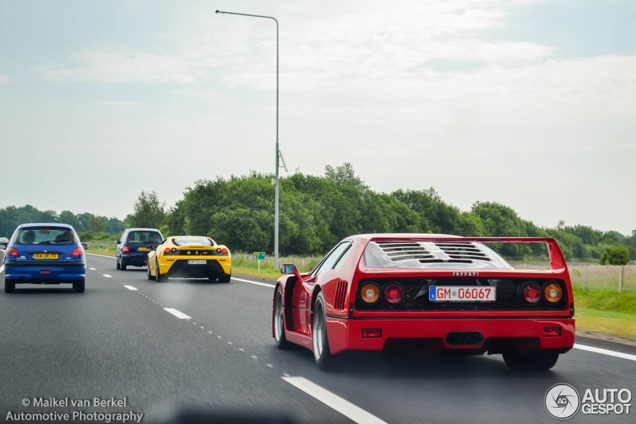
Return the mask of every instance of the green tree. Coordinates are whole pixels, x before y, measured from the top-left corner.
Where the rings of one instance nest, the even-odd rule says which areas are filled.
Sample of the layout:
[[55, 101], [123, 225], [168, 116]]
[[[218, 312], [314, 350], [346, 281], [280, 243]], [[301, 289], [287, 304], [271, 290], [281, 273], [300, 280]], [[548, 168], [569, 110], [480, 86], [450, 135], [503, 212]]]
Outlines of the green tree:
[[600, 261], [600, 265], [625, 265], [629, 263], [629, 252], [627, 248], [619, 246], [613, 247], [608, 247], [602, 255]]
[[89, 219], [89, 228], [91, 232], [95, 233], [99, 233], [103, 232], [106, 226], [106, 223], [102, 218], [95, 215], [91, 215]]
[[334, 168], [328, 164], [325, 168], [325, 175], [326, 179], [335, 183], [341, 186], [350, 186], [362, 189], [369, 189], [360, 178], [356, 175], [351, 163], [346, 162], [342, 165]]
[[156, 192], [154, 191], [148, 193], [142, 190], [140, 195], [134, 205], [134, 210], [133, 214], [129, 215], [130, 225], [133, 227], [139, 227], [158, 228], [163, 224], [166, 217], [165, 209], [165, 204], [160, 201]]

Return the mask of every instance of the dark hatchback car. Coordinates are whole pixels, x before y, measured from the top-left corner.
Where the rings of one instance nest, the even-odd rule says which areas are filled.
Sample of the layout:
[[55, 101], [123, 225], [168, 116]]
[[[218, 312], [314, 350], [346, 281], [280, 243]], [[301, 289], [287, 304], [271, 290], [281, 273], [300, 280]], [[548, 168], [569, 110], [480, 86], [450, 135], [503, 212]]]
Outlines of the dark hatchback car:
[[71, 284], [76, 292], [84, 292], [85, 286], [86, 263], [84, 249], [88, 246], [80, 243], [79, 238], [71, 225], [61, 224], [33, 223], [19, 225], [10, 239], [4, 256], [5, 276], [5, 292], [10, 293], [14, 291], [16, 284], [58, 284], [62, 283]]
[[128, 266], [137, 266], [139, 267], [147, 265], [147, 256], [149, 252], [155, 250], [159, 244], [163, 241], [163, 235], [158, 229], [148, 228], [132, 228], [127, 229], [123, 232], [120, 240], [113, 242], [118, 244], [116, 251], [116, 257], [117, 261], [116, 266], [117, 269], [126, 270]]

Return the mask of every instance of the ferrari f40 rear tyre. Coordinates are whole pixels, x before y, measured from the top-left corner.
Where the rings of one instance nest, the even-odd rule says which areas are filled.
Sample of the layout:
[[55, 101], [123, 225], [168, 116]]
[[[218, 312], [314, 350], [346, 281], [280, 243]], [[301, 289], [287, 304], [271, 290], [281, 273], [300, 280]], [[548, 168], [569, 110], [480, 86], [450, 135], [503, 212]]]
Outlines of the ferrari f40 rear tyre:
[[556, 363], [559, 356], [559, 352], [549, 351], [540, 351], [527, 355], [523, 355], [511, 352], [504, 352], [503, 355], [504, 360], [509, 369], [516, 371], [545, 371], [551, 369]]
[[285, 334], [284, 308], [282, 290], [279, 285], [275, 294], [274, 307], [274, 315], [273, 319], [274, 331], [274, 336], [277, 347], [282, 350], [286, 350], [291, 349], [293, 345], [287, 341]]
[[330, 350], [328, 339], [326, 320], [326, 311], [324, 297], [321, 291], [316, 298], [314, 304], [312, 324], [313, 324], [312, 331], [313, 348], [315, 361], [318, 367], [322, 371], [327, 371], [333, 368], [334, 358]]

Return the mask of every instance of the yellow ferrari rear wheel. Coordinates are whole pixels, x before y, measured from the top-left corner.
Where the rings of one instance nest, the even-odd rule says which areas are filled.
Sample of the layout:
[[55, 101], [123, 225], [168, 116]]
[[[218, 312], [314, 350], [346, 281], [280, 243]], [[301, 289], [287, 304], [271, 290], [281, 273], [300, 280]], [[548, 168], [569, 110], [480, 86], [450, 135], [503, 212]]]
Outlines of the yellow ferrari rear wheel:
[[218, 277], [218, 281], [224, 283], [229, 283], [231, 280], [231, 274], [227, 275], [226, 275]]
[[155, 280], [158, 282], [164, 281], [165, 277], [160, 274], [160, 270], [158, 260], [156, 262], [156, 269], [155, 276], [156, 274]]

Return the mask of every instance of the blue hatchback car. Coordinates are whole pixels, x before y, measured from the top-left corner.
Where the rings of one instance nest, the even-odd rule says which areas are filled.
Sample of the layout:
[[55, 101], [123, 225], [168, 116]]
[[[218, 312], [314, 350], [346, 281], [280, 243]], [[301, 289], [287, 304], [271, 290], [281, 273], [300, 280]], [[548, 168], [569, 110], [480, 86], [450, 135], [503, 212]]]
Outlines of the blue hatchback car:
[[85, 286], [86, 263], [84, 249], [88, 245], [80, 244], [80, 240], [72, 226], [64, 224], [31, 223], [18, 226], [10, 240], [4, 256], [5, 276], [5, 292], [10, 293], [14, 291], [16, 284], [58, 284], [63, 283], [72, 284], [74, 290], [78, 292], [84, 292]]

